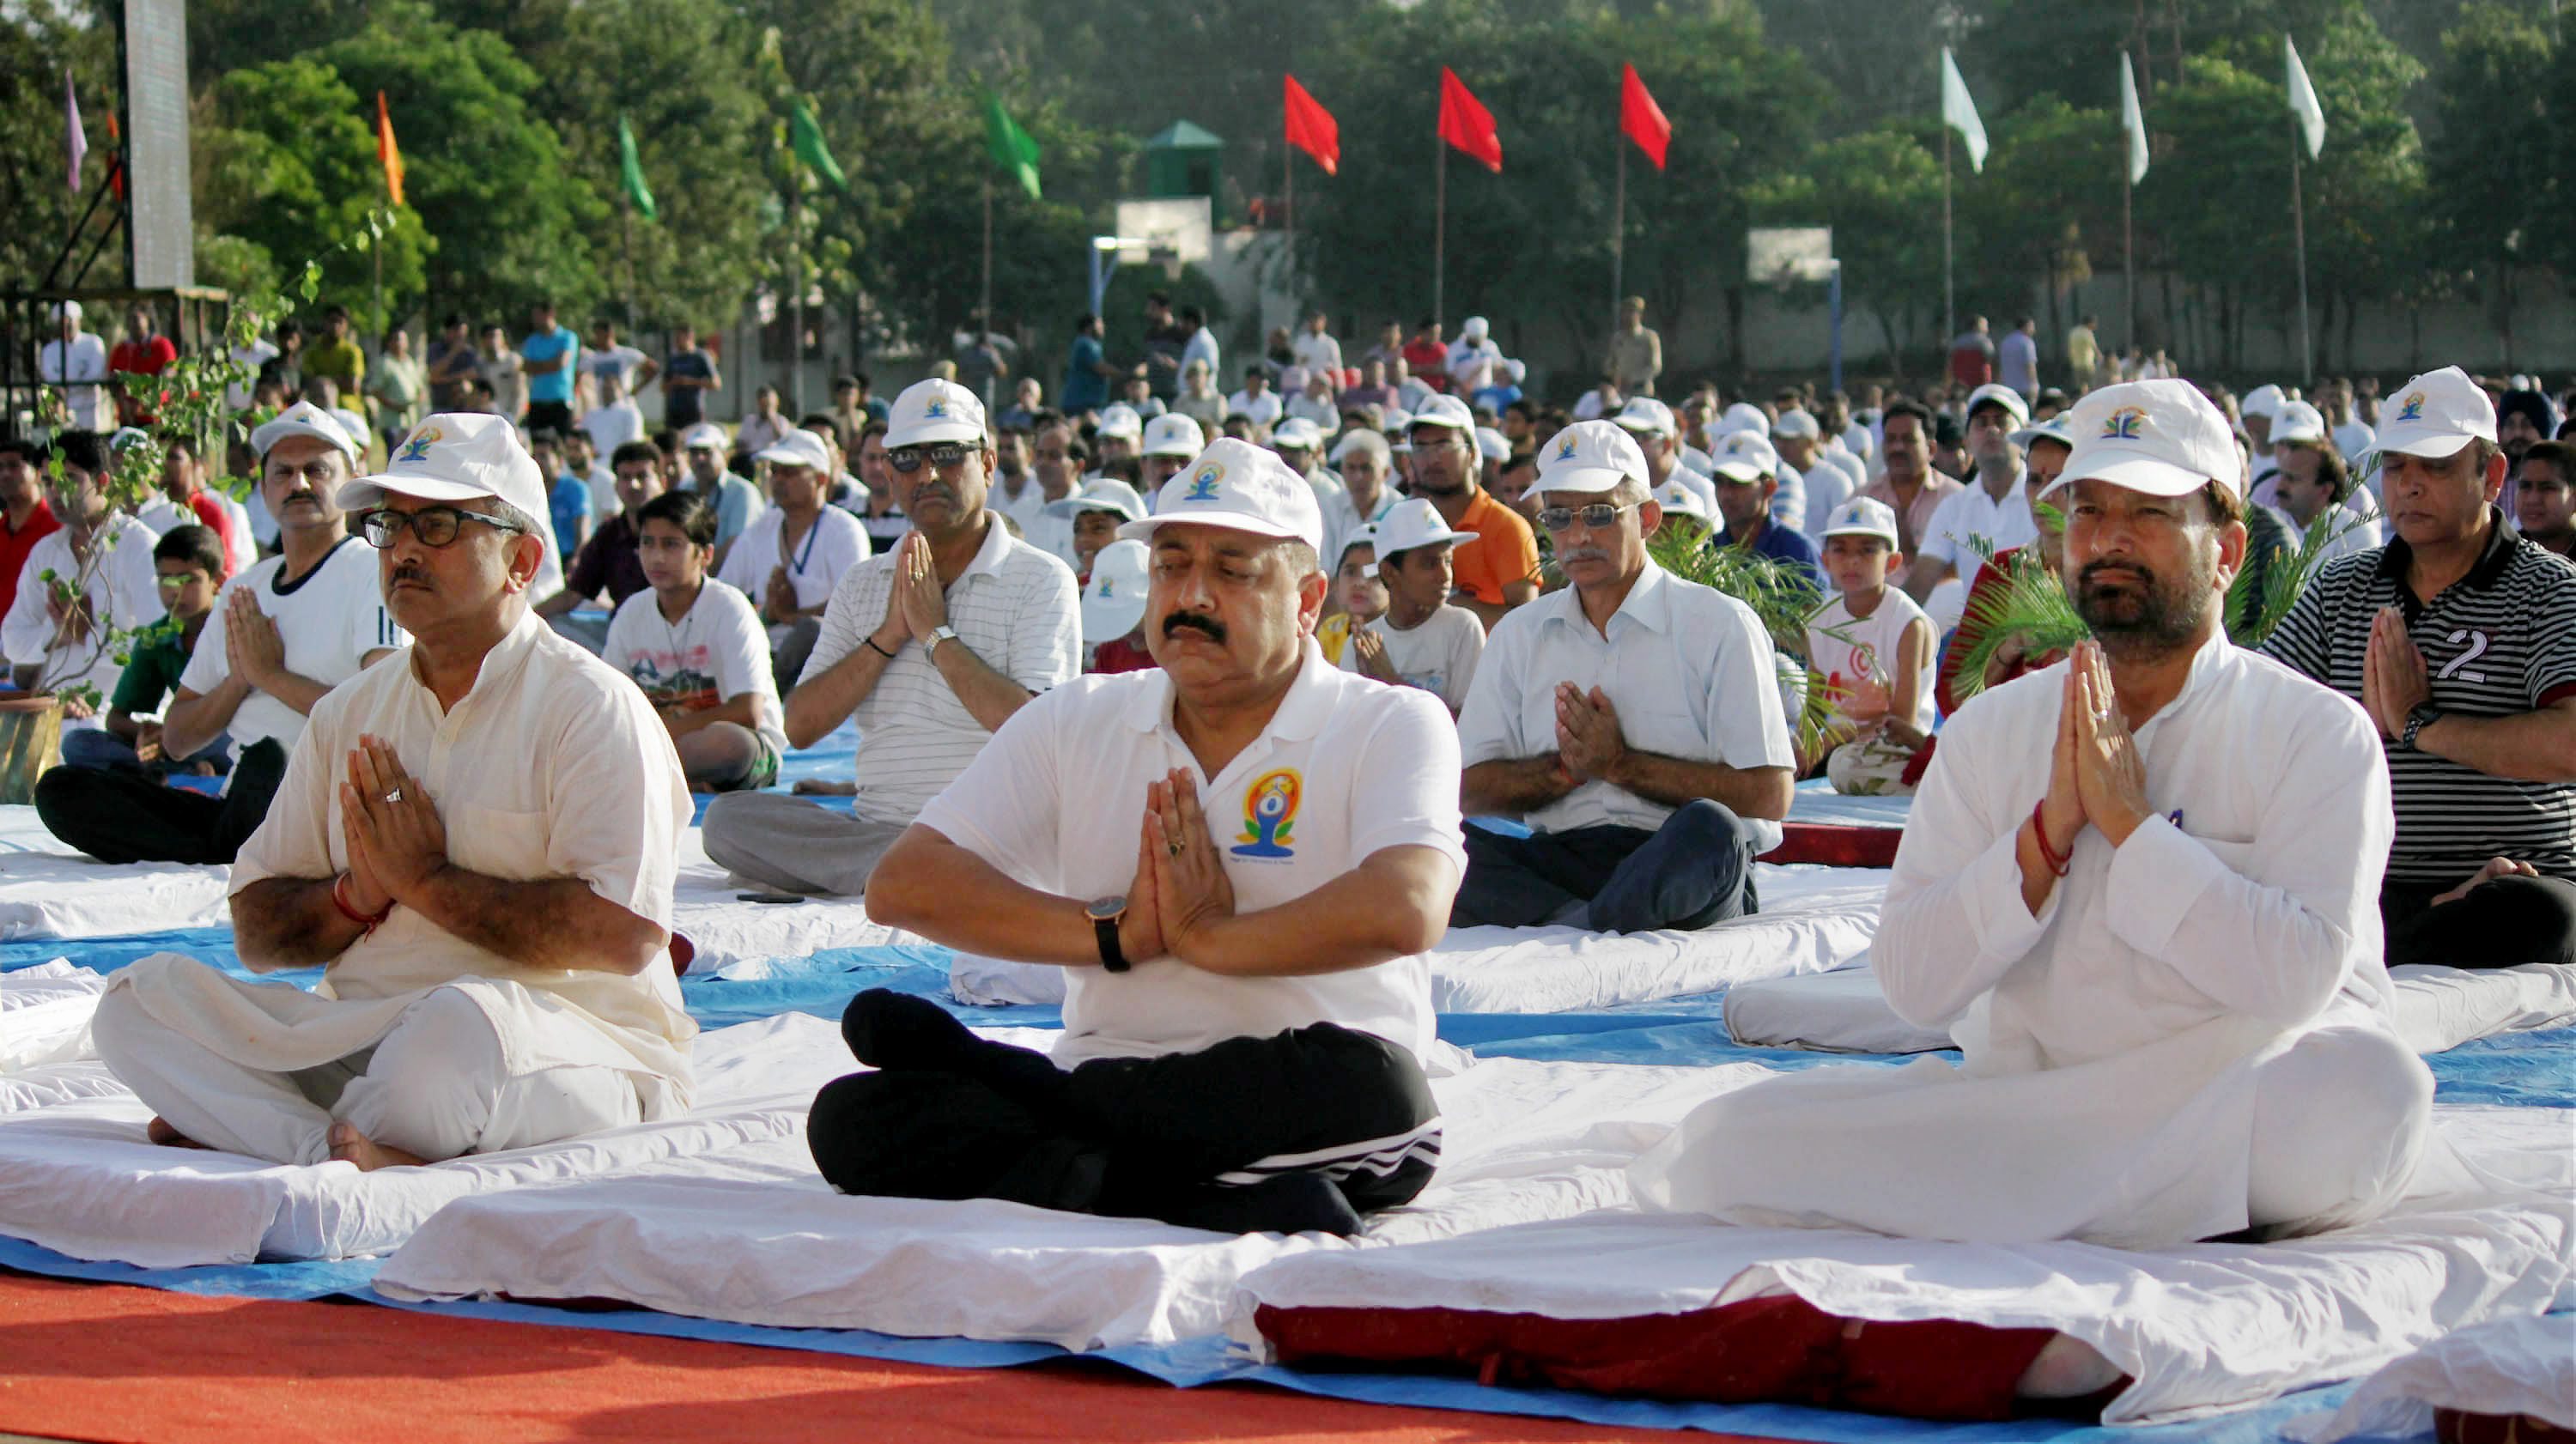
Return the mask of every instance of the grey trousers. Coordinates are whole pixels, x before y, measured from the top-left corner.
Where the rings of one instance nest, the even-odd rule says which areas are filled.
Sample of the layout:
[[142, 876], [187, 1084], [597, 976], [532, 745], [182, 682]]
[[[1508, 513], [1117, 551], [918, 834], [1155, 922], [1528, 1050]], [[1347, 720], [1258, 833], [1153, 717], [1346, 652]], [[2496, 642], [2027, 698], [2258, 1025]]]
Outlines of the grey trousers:
[[703, 826], [703, 840], [710, 859], [742, 878], [782, 891], [849, 896], [863, 895], [870, 872], [908, 825], [868, 822], [791, 795], [773, 792], [744, 792], [718, 796], [709, 803]]

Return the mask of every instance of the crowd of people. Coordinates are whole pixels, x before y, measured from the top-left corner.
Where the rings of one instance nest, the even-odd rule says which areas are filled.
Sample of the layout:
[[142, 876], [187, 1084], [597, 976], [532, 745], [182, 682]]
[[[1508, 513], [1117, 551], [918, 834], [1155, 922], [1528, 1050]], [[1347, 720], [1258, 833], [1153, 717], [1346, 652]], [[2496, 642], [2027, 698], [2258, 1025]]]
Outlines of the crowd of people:
[[[1915, 792], [1873, 960], [1900, 1015], [1957, 1030], [1967, 1065], [1813, 1071], [1715, 1097], [1637, 1171], [1649, 1207], [1948, 1239], [2088, 1238], [2132, 1247], [2335, 1227], [2385, 1208], [2421, 1150], [2431, 1084], [2388, 1023], [2388, 964], [2576, 962], [2576, 496], [2563, 398], [2460, 371], [2233, 394], [2070, 346], [2052, 388], [2027, 321], [1996, 352], [1977, 323], [1922, 392], [1671, 388], [1641, 300], [1627, 304], [1597, 385], [1563, 410], [1530, 394], [1485, 323], [1397, 325], [1353, 358], [1320, 313], [1273, 337], [1232, 394], [1205, 318], [1154, 296], [1141, 356], [1110, 359], [1098, 316], [1082, 317], [1058, 395], [1031, 376], [934, 374], [881, 403], [850, 377], [826, 411], [788, 419], [767, 387], [730, 435], [702, 406], [722, 375], [686, 335], [657, 363], [598, 326], [586, 345], [543, 308], [515, 350], [453, 319], [408, 383], [369, 385], [327, 339], [264, 358], [235, 472], [258, 478], [247, 516], [206, 497], [205, 457], [173, 437], [154, 522], [104, 507], [112, 419], [0, 448], [13, 592], [0, 638], [22, 688], [90, 679], [114, 698], [37, 789], [46, 826], [92, 857], [230, 862], [241, 959], [256, 969], [332, 961], [335, 997], [289, 999], [177, 961], [121, 973], [98, 1018], [100, 1052], [160, 1114], [160, 1136], [292, 1162], [413, 1163], [673, 1114], [690, 1097], [670, 887], [689, 791], [707, 792], [706, 854], [764, 896], [858, 898], [875, 919], [976, 954], [1065, 968], [1065, 1040], [1052, 1057], [979, 1039], [926, 999], [864, 992], [843, 1022], [861, 1071], [817, 1098], [809, 1135], [823, 1176], [847, 1192], [1015, 1201], [1218, 1228], [1348, 1231], [1421, 1190], [1439, 1162], [1427, 949], [1453, 924], [1698, 930], [1760, 909], [1753, 860], [1779, 845], [1802, 776], [1851, 792]], [[1992, 639], [1987, 597], [2034, 571], [2053, 580], [2090, 637], [2066, 650]], [[2089, 1349], [2036, 1346], [1988, 1361], [2003, 1391], [2081, 1398], [2117, 1378]], [[1686, 573], [1691, 558], [1732, 547], [1810, 598], [1800, 629]], [[2249, 571], [2299, 591], [2267, 637], [2231, 640], [2230, 584]], [[782, 759], [856, 723], [851, 775], [778, 789]], [[120, 669], [100, 639], [160, 624]], [[631, 398], [658, 383], [667, 425], [647, 429]], [[163, 785], [188, 772], [229, 773], [220, 795]], [[1997, 1145], [2045, 1167], [1994, 1176]]]

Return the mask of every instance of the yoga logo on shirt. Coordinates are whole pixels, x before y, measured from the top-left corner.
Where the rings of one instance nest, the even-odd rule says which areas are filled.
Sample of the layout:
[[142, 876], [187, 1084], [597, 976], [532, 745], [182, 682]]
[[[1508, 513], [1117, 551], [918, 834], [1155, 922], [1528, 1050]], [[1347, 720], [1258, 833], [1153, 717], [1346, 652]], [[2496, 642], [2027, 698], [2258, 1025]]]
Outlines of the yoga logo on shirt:
[[1192, 475], [1190, 490], [1180, 499], [1185, 502], [1211, 502], [1219, 499], [1216, 489], [1225, 472], [1225, 468], [1221, 463], [1209, 462]]
[[1230, 849], [1233, 855], [1246, 858], [1285, 859], [1294, 857], [1290, 836], [1301, 799], [1302, 780], [1298, 771], [1283, 768], [1263, 774], [1251, 783], [1244, 796], [1244, 830], [1241, 843]]

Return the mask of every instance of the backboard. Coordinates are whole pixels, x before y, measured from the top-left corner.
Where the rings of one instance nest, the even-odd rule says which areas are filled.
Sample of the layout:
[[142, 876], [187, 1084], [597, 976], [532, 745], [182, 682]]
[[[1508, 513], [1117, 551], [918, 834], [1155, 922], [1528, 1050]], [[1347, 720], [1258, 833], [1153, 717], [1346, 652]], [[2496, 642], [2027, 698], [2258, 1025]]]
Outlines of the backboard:
[[1815, 227], [1755, 227], [1747, 230], [1747, 278], [1750, 283], [1780, 286], [1799, 283], [1822, 283], [1832, 278], [1834, 267], [1831, 226]]

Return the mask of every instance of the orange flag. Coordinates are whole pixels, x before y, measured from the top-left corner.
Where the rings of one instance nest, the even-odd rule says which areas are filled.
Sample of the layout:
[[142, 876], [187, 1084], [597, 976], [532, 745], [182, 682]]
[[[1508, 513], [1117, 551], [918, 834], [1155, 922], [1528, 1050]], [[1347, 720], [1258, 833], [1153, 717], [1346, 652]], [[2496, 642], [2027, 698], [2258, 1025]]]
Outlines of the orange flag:
[[404, 167], [390, 120], [385, 94], [380, 90], [377, 95], [378, 109], [377, 140], [380, 161], [384, 169], [388, 193], [392, 204], [398, 207], [404, 205]]

